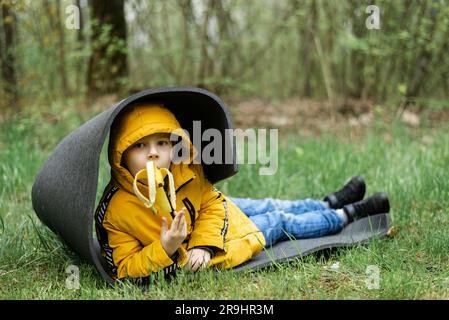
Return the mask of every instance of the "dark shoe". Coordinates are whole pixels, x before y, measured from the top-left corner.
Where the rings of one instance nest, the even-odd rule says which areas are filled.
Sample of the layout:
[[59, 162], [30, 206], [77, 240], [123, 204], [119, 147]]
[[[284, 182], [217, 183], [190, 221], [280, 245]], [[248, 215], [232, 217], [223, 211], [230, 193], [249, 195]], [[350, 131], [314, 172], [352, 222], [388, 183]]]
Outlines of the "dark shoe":
[[363, 177], [359, 176], [351, 177], [351, 180], [341, 189], [324, 197], [324, 201], [329, 203], [330, 208], [337, 209], [341, 208], [345, 205], [353, 203], [362, 200], [365, 194], [366, 187], [365, 182]]
[[349, 223], [355, 220], [371, 215], [379, 214], [384, 213], [388, 213], [390, 209], [389, 201], [387, 195], [383, 192], [379, 192], [368, 198], [364, 200], [344, 206], [343, 209], [348, 216]]

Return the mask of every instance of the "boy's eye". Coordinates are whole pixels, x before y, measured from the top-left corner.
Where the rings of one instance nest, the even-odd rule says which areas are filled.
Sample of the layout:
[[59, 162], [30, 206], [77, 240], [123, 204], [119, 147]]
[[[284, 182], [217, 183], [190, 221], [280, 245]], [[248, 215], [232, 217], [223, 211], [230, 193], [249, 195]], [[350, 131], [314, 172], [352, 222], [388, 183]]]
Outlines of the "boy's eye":
[[158, 143], [158, 144], [164, 146], [162, 145], [167, 145], [168, 143], [168, 141], [166, 140], [160, 140]]
[[144, 143], [137, 143], [133, 146], [136, 148], [140, 148], [144, 147]]

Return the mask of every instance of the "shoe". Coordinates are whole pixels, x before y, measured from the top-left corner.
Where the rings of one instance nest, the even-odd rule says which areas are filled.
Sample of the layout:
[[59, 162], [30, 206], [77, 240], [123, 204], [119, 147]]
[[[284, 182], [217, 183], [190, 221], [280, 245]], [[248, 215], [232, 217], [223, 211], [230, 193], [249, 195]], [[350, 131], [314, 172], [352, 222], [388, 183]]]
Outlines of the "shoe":
[[324, 201], [328, 202], [330, 208], [337, 209], [341, 208], [345, 205], [353, 203], [362, 200], [365, 194], [366, 187], [364, 179], [362, 176], [356, 176], [351, 178], [349, 182], [341, 189], [324, 197]]
[[388, 213], [390, 209], [389, 201], [386, 193], [382, 192], [379, 192], [364, 200], [354, 203], [346, 205], [343, 208], [344, 212], [347, 214], [349, 223], [355, 220], [371, 215], [379, 214], [384, 213]]

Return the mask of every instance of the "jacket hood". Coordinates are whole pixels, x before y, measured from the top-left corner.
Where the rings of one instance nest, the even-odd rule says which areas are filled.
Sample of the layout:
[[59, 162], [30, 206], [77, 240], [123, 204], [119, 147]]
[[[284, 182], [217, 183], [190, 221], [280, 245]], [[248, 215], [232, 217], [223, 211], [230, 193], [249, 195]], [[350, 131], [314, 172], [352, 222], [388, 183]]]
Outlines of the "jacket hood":
[[[191, 171], [188, 167], [196, 156], [197, 152], [190, 140], [188, 136], [182, 128], [173, 113], [161, 104], [154, 103], [129, 106], [116, 120], [111, 128], [108, 152], [109, 161], [111, 168], [111, 176], [120, 186], [129, 192], [133, 194], [133, 187], [134, 177], [126, 167], [122, 163], [122, 156], [126, 149], [142, 138], [149, 135], [157, 133], [172, 133], [178, 135], [178, 141], [188, 152], [188, 156], [181, 159], [177, 159], [177, 165], [173, 161], [170, 166], [170, 171], [175, 171], [177, 175], [182, 178], [191, 175]], [[139, 189], [146, 191], [148, 187], [139, 181]], [[178, 180], [176, 184], [180, 184]]]

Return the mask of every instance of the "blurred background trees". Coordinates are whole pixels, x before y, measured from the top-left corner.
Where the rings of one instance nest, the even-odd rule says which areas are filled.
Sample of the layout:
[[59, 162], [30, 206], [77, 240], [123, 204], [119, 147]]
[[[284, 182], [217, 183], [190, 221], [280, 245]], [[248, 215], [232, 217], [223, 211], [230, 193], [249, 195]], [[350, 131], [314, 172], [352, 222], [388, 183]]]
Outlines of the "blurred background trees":
[[91, 50], [87, 75], [87, 87], [89, 96], [108, 93], [118, 91], [121, 85], [121, 81], [128, 75], [127, 52], [127, 34], [123, 0], [108, 1], [96, 0], [90, 1], [91, 7], [92, 30], [91, 37]]
[[1, 35], [0, 60], [2, 80], [2, 85], [0, 90], [5, 94], [5, 103], [13, 103], [18, 100], [18, 88], [16, 72], [16, 67], [14, 51], [16, 39], [16, 21], [12, 3], [8, 1], [3, 1], [1, 4]]
[[[268, 0], [176, 0], [158, 1], [136, 0], [61, 0], [1, 0], [0, 26], [1, 60], [0, 108], [10, 108], [33, 101], [74, 97], [81, 99], [110, 93], [119, 94], [120, 98], [136, 90], [159, 86], [202, 86], [220, 95], [242, 98], [258, 96], [265, 99], [308, 98], [337, 102], [346, 99], [368, 99], [380, 104], [391, 100], [424, 105], [430, 101], [447, 101], [449, 89], [449, 36], [449, 0], [386, 1]], [[368, 29], [365, 23], [370, 14], [365, 11], [370, 3], [380, 8], [380, 30]], [[73, 18], [67, 7], [75, 4], [80, 10], [79, 29], [68, 28], [67, 20]]]

